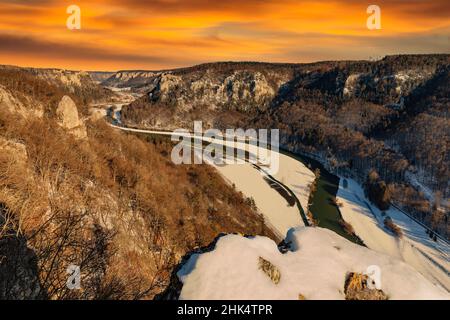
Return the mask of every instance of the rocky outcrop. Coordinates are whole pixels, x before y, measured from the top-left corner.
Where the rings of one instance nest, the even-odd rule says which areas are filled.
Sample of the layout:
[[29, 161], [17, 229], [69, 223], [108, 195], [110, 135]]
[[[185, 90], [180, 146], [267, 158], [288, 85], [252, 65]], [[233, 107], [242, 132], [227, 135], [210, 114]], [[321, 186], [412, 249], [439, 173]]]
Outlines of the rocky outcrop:
[[60, 102], [56, 111], [58, 122], [59, 125], [66, 129], [76, 137], [82, 139], [87, 137], [87, 133], [86, 128], [83, 122], [79, 117], [77, 107], [73, 100], [68, 96], [64, 96]]
[[278, 268], [275, 266], [269, 261], [259, 256], [258, 261], [258, 269], [262, 270], [270, 279], [275, 285], [279, 283], [281, 278], [281, 274]]
[[229, 108], [244, 112], [254, 109], [263, 110], [267, 108], [269, 103], [282, 83], [271, 85], [266, 77], [260, 72], [253, 72], [242, 70], [236, 71], [222, 79], [211, 77], [206, 74], [203, 78], [189, 80], [180, 75], [168, 74], [163, 74], [157, 78], [158, 84], [152, 91], [148, 93], [150, 101], [167, 103], [176, 106], [182, 110], [191, 110], [198, 106], [205, 106], [206, 108], [216, 110], [222, 108]]
[[369, 285], [370, 280], [368, 275], [360, 273], [355, 273], [351, 272], [347, 276], [344, 287], [344, 291], [346, 300], [388, 300], [388, 296], [381, 290], [375, 288], [371, 288]]
[[107, 112], [105, 109], [99, 108], [92, 108], [90, 111], [90, 115], [89, 119], [93, 121], [97, 121], [106, 117], [107, 116]]
[[156, 75], [160, 74], [159, 72], [143, 71], [120, 71], [113, 75], [111, 78], [121, 82], [122, 83], [127, 81], [145, 78], [149, 79], [150, 78], [155, 76]]
[[24, 108], [21, 102], [11, 95], [9, 91], [7, 91], [7, 89], [2, 86], [0, 86], [0, 108], [4, 109], [5, 108], [10, 112], [14, 112], [18, 111], [18, 112], [22, 113], [23, 108]]
[[15, 96], [14, 96], [12, 92], [0, 84], [0, 113], [2, 110], [6, 110], [12, 113], [16, 113], [21, 115], [24, 117], [34, 116], [39, 117], [43, 117], [43, 110], [41, 105], [34, 103], [30, 103], [29, 98], [23, 95], [23, 100], [27, 100], [27, 105], [31, 105], [34, 107], [25, 107], [24, 103]]
[[59, 87], [66, 87], [74, 93], [76, 88], [94, 86], [94, 83], [90, 76], [87, 72], [80, 71], [76, 71], [61, 69], [30, 69], [29, 71], [35, 75], [39, 78], [42, 79]]
[[411, 68], [381, 75], [370, 73], [360, 73], [350, 74], [347, 78], [342, 92], [344, 97], [348, 99], [354, 98], [358, 98], [365, 95], [374, 94], [377, 90], [380, 91], [380, 87], [387, 88], [384, 92], [385, 97], [377, 100], [386, 104], [395, 104], [399, 103], [401, 97], [410, 94], [415, 88], [429, 80], [434, 75], [435, 69]]
[[118, 71], [106, 79], [102, 81], [102, 85], [107, 87], [122, 88], [131, 88], [135, 91], [143, 92], [148, 91], [152, 89], [152, 83], [155, 78], [161, 74], [161, 72], [143, 71]]
[[282, 86], [293, 77], [293, 67], [259, 64], [219, 63], [161, 73], [151, 78], [147, 84], [149, 91], [140, 99], [123, 109], [124, 120], [131, 124], [150, 127], [168, 127], [172, 128], [183, 127], [190, 127], [193, 120], [202, 120], [206, 127], [225, 127], [231, 123], [244, 123], [246, 118], [250, 118], [257, 113], [266, 111]]

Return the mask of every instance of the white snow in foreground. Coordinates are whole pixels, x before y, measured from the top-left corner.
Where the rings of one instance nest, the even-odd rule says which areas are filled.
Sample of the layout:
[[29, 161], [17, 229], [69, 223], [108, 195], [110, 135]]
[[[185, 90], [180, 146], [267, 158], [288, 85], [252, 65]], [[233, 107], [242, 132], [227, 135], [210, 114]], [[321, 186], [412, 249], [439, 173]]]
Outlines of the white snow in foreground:
[[[300, 293], [307, 299], [344, 299], [344, 285], [347, 273], [354, 272], [365, 273], [369, 266], [378, 265], [381, 271], [381, 289], [392, 299], [450, 299], [449, 294], [442, 288], [432, 284], [414, 269], [405, 263], [389, 256], [352, 243], [329, 230], [320, 228], [301, 227], [290, 231], [286, 240], [292, 242], [292, 250], [284, 254], [280, 253], [275, 242], [265, 237], [246, 238], [236, 235], [228, 235], [219, 239], [213, 251], [201, 254], [194, 254], [180, 270], [178, 276], [183, 283], [180, 299], [236, 299], [240, 300], [253, 299], [298, 299]], [[277, 267], [281, 274], [281, 278], [279, 284], [274, 284], [264, 272], [257, 267], [260, 256]]]
[[346, 179], [348, 183], [347, 189], [343, 187], [343, 179], [341, 179], [337, 197], [343, 205], [340, 210], [344, 220], [352, 225], [356, 233], [368, 247], [379, 252], [385, 253], [404, 261], [413, 267], [432, 282], [440, 285], [450, 291], [450, 247], [440, 239], [435, 243], [426, 233], [425, 228], [395, 208], [391, 208], [386, 211], [386, 216], [391, 217], [394, 223], [402, 229], [404, 236], [400, 239], [396, 237], [385, 228], [383, 223], [384, 219], [380, 210], [373, 205], [365, 198], [363, 190], [354, 180]]

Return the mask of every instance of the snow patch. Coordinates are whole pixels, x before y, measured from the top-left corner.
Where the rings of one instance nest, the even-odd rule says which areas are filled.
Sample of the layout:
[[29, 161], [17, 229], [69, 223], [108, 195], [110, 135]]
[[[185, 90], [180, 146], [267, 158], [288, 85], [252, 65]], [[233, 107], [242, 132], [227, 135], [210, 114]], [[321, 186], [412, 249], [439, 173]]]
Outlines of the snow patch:
[[[339, 208], [344, 220], [352, 225], [356, 233], [363, 241], [368, 248], [390, 255], [404, 261], [413, 267], [430, 281], [450, 290], [450, 247], [444, 242], [439, 239], [435, 242], [428, 235], [425, 228], [401, 212], [397, 209], [392, 207], [383, 213], [377, 207], [373, 205], [365, 198], [363, 189], [359, 186], [357, 182], [351, 179], [346, 179], [346, 187], [344, 187], [344, 177], [340, 182], [337, 198], [343, 205]], [[403, 238], [397, 238], [384, 227], [383, 221], [388, 215], [395, 224], [401, 228], [403, 234]]]
[[[286, 239], [292, 243], [292, 250], [284, 254], [280, 253], [275, 242], [265, 237], [247, 238], [235, 235], [228, 235], [219, 239], [214, 250], [203, 254], [194, 254], [180, 270], [177, 275], [184, 284], [179, 299], [236, 299], [240, 300], [255, 299], [298, 299], [302, 296], [306, 299], [345, 299], [344, 288], [345, 280], [349, 272], [366, 273], [369, 266], [377, 265], [381, 272], [381, 289], [388, 295], [389, 299], [450, 299], [450, 295], [443, 289], [432, 284], [407, 264], [389, 256], [352, 243], [329, 230], [320, 228], [302, 227], [295, 229], [291, 229]], [[281, 273], [277, 285], [259, 268], [260, 257], [269, 262]]]

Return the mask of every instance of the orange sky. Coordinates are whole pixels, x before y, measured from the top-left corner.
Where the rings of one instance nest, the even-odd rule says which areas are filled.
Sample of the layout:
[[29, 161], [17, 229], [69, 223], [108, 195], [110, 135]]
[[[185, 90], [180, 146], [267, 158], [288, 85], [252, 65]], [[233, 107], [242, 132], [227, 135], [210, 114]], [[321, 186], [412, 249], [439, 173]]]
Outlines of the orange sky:
[[[450, 0], [376, 0], [372, 1], [340, 0], [307, 1], [297, 0], [132, 0], [0, 0], [0, 64], [92, 70], [147, 69], [157, 69], [178, 67], [213, 61], [231, 61], [306, 62], [321, 60], [350, 59], [365, 59], [400, 53], [450, 53]], [[368, 4], [380, 5], [382, 16], [382, 30], [367, 30], [366, 25]], [[66, 7], [76, 3], [81, 9], [81, 30], [68, 30], [66, 26]]]

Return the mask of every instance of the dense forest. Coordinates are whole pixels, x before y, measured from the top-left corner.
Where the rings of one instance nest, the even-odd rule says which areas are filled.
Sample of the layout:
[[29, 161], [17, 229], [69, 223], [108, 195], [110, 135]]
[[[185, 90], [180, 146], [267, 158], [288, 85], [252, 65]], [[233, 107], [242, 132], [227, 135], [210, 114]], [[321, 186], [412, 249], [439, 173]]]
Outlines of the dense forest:
[[[316, 74], [299, 72], [286, 91], [277, 100], [267, 114], [262, 114], [256, 122], [257, 126], [269, 126], [281, 128], [282, 142], [294, 150], [321, 153], [337, 170], [351, 172], [363, 182], [373, 169], [389, 187], [392, 200], [405, 208], [412, 214], [444, 235], [449, 235], [449, 211], [442, 201], [450, 196], [450, 155], [448, 148], [450, 143], [449, 92], [449, 80], [450, 68], [448, 56], [398, 56], [386, 58], [380, 62], [364, 63], [353, 63], [343, 68], [335, 67], [324, 73]], [[429, 201], [421, 189], [412, 183], [417, 181], [433, 191], [433, 200]], [[351, 79], [352, 72], [365, 72]]]

